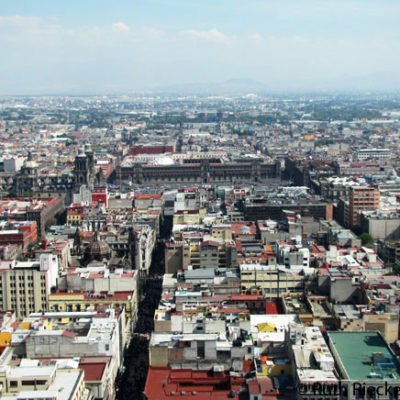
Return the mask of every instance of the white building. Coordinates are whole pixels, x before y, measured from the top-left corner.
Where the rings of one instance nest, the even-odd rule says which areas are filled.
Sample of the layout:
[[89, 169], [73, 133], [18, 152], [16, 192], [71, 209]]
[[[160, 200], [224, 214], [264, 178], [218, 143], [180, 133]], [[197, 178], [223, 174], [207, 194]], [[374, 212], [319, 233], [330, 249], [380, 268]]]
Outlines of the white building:
[[301, 247], [301, 245], [292, 245], [285, 243], [282, 244], [278, 243], [278, 249], [279, 261], [287, 268], [293, 271], [300, 272], [303, 270], [307, 270], [310, 266], [310, 252], [308, 248]]
[[[339, 388], [339, 381], [335, 372], [335, 361], [318, 327], [305, 327], [300, 324], [292, 324], [289, 329], [290, 335], [290, 345], [289, 350], [292, 359], [294, 380], [295, 384], [298, 389], [297, 394], [298, 399], [306, 398], [312, 400], [322, 398], [322, 394], [318, 392], [318, 387], [322, 390], [324, 386], [332, 385]], [[335, 399], [339, 399], [339, 394], [330, 398]]]
[[8, 365], [4, 365], [0, 367], [0, 397], [5, 400], [29, 400], [33, 399], [50, 400], [82, 400], [86, 398], [88, 394], [85, 390], [84, 379], [84, 374], [82, 370], [77, 369], [78, 363], [71, 361], [71, 366], [65, 365], [62, 369], [58, 363], [46, 366], [40, 365], [38, 360], [31, 360], [23, 359], [19, 366], [12, 367]]
[[379, 159], [377, 160], [389, 159], [393, 156], [390, 149], [380, 148], [366, 148], [364, 149], [359, 149], [357, 153], [357, 159], [361, 161], [363, 160], [372, 159]]

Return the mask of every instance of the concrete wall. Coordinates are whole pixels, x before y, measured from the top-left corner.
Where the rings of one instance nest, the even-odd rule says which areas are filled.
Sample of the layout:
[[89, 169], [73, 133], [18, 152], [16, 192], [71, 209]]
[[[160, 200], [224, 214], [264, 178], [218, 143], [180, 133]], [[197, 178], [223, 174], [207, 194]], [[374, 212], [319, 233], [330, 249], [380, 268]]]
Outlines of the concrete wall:
[[347, 302], [353, 303], [356, 298], [359, 302], [360, 292], [358, 285], [353, 285], [352, 278], [346, 279], [330, 279], [330, 300], [336, 303], [349, 303]]
[[149, 360], [150, 366], [157, 367], [166, 367], [168, 366], [169, 358], [169, 351], [168, 347], [152, 346], [149, 349]]
[[399, 328], [399, 319], [398, 315], [394, 314], [384, 314], [382, 315], [373, 314], [369, 315], [364, 315], [365, 327], [365, 331], [378, 331], [384, 336], [385, 340], [389, 343], [393, 343], [398, 340]]
[[362, 217], [362, 225], [363, 231], [367, 232], [376, 240], [389, 240], [400, 239], [400, 219], [375, 219]]

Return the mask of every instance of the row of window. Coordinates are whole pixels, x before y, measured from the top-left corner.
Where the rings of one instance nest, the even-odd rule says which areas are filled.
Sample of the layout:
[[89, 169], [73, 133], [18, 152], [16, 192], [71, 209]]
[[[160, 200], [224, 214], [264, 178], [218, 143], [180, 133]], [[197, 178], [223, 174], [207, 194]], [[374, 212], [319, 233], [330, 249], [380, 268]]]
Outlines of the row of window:
[[[32, 289], [27, 290], [20, 286], [19, 293], [20, 296], [32, 295], [34, 294], [34, 290]], [[13, 296], [17, 295], [17, 290], [15, 289], [11, 289], [10, 292], [11, 295]], [[46, 294], [46, 290], [42, 289], [41, 292], [42, 296], [44, 294]], [[3, 293], [0, 290], [1, 294]]]
[[[18, 278], [19, 281], [33, 281], [33, 276], [31, 275], [19, 275]], [[15, 282], [17, 277], [13, 275], [12, 274], [9, 278], [10, 282]], [[45, 275], [41, 275], [40, 278], [43, 282], [46, 278]], [[2, 280], [2, 276], [0, 274], [0, 281]]]
[[[42, 386], [47, 385], [47, 381], [45, 380], [25, 380], [21, 382], [22, 387], [23, 386]], [[18, 381], [12, 380], [10, 382], [10, 387], [13, 388], [17, 388], [18, 386]]]

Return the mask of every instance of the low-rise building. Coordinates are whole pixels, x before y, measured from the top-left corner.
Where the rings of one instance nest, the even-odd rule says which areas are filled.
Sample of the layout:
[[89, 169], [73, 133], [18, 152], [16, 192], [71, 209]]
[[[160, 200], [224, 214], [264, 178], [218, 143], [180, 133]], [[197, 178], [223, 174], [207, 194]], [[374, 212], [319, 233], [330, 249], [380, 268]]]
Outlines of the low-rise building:
[[399, 316], [394, 312], [377, 311], [364, 305], [355, 306], [353, 305], [335, 305], [333, 308], [334, 314], [337, 321], [337, 327], [339, 331], [353, 332], [360, 331], [378, 331], [388, 343], [393, 343], [398, 340], [399, 332]]
[[367, 211], [366, 211], [361, 213], [361, 222], [360, 222], [362, 231], [370, 234], [373, 239], [378, 240], [395, 240], [400, 239], [400, 214], [396, 212]]
[[400, 385], [400, 369], [399, 364], [396, 358], [380, 333], [374, 332], [328, 332], [328, 344], [336, 363], [342, 387], [346, 389], [346, 398], [350, 400], [370, 397], [388, 400], [397, 396], [392, 393], [398, 393]]
[[[20, 365], [15, 367], [7, 366], [3, 366], [0, 372], [0, 381], [1, 383], [0, 396], [5, 399], [10, 400], [27, 400], [31, 399], [54, 400], [83, 400], [87, 399], [88, 394], [85, 390], [84, 379], [84, 372], [75, 365], [72, 367], [64, 367], [60, 366], [61, 363], [47, 366], [39, 364], [38, 360], [22, 360]], [[73, 362], [71, 364], [78, 364]]]
[[[334, 387], [339, 388], [339, 379], [336, 374], [335, 365], [335, 361], [318, 327], [305, 327], [300, 324], [292, 324], [289, 330], [289, 351], [293, 365], [293, 373], [294, 385], [297, 390], [297, 398], [315, 400], [321, 397], [322, 393], [318, 393], [317, 387]], [[338, 389], [336, 393], [331, 393], [329, 398], [334, 399], [340, 399], [340, 392]]]
[[63, 200], [61, 198], [43, 197], [35, 197], [33, 198], [5, 198], [0, 201], [0, 220], [7, 220], [10, 218], [17, 221], [35, 221], [37, 225], [37, 235], [38, 239], [44, 239], [45, 235], [45, 230], [54, 223], [64, 210]]
[[250, 289], [259, 289], [267, 298], [276, 298], [289, 293], [303, 292], [304, 288], [304, 276], [286, 269], [282, 266], [254, 264], [242, 264], [240, 267], [240, 276], [242, 288], [249, 290]]

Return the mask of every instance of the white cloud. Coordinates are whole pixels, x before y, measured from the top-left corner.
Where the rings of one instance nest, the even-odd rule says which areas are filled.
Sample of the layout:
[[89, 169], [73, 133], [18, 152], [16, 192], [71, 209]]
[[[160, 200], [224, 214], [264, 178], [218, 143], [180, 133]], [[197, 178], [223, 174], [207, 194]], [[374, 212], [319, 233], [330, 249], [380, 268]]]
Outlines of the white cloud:
[[232, 41], [232, 38], [226, 35], [222, 32], [215, 28], [212, 29], [203, 31], [199, 30], [189, 29], [191, 30], [186, 30], [181, 32], [181, 35], [188, 37], [197, 38], [213, 42], [218, 43], [226, 44]]
[[131, 31], [131, 30], [130, 26], [123, 22], [116, 22], [118, 23], [114, 23], [112, 26], [114, 30], [123, 32], [127, 32]]
[[33, 32], [43, 30], [55, 30], [61, 27], [60, 26], [55, 18], [32, 16], [21, 16], [17, 15], [13, 16], [0, 16], [0, 28], [5, 32], [13, 32], [16, 30], [19, 32]]
[[[341, 87], [352, 84], [354, 76], [368, 76], [376, 71], [397, 70], [400, 66], [400, 46], [397, 33], [375, 35], [359, 33], [326, 33], [319, 35], [301, 32], [283, 32], [253, 27], [247, 32], [228, 34], [219, 27], [198, 29], [176, 30], [153, 26], [131, 26], [124, 22], [110, 22], [106, 25], [67, 25], [56, 19], [28, 16], [0, 16], [0, 48], [8, 63], [0, 63], [0, 75], [4, 77], [0, 83], [0, 92], [11, 92], [28, 88], [42, 92], [52, 85], [60, 89], [80, 85], [87, 88], [90, 83], [97, 88], [114, 87], [123, 89], [127, 87], [145, 87], [151, 84], [164, 84], [172, 82], [218, 82], [228, 78], [247, 77], [262, 81], [268, 81], [276, 88], [285, 88], [300, 84], [305, 88], [312, 88], [319, 84], [331, 84], [336, 78]], [[371, 82], [378, 88], [381, 74]]]
[[140, 33], [147, 37], [152, 38], [161, 39], [166, 37], [167, 35], [165, 32], [157, 28], [151, 27], [143, 27], [140, 29]]
[[34, 23], [38, 23], [41, 18], [34, 16], [21, 16], [17, 15], [13, 16], [1, 16], [0, 14], [0, 25], [18, 25], [25, 24], [30, 23], [28, 24]]
[[256, 42], [261, 42], [263, 40], [263, 36], [259, 33], [257, 32], [253, 32], [255, 33], [251, 33], [249, 36], [250, 39]]

